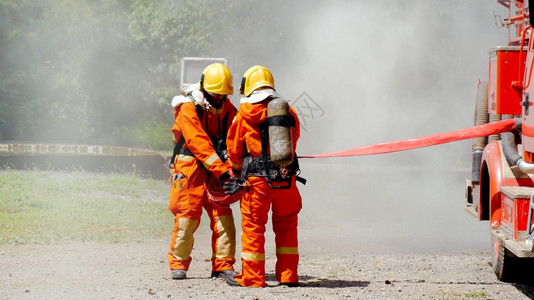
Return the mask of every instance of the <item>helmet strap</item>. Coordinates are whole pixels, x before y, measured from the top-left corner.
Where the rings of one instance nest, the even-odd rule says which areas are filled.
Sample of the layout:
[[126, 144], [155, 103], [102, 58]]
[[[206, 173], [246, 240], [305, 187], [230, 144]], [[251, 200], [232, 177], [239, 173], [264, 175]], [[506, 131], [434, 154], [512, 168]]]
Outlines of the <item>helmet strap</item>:
[[201, 74], [201, 78], [199, 84], [199, 89], [202, 91], [204, 91], [203, 82], [204, 84], [204, 79], [205, 75], [203, 74]]
[[246, 79], [246, 77], [242, 77], [242, 79], [239, 90], [241, 94], [244, 94]]

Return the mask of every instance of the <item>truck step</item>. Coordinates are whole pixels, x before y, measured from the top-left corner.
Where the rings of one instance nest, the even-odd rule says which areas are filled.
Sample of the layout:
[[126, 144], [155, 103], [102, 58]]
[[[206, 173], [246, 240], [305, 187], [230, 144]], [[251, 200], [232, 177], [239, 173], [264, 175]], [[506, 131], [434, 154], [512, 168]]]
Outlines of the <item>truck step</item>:
[[502, 185], [501, 190], [504, 194], [506, 196], [511, 199], [530, 199], [531, 196], [534, 192], [534, 187], [514, 186], [503, 186]]
[[469, 205], [465, 206], [464, 210], [469, 214], [474, 217], [478, 219], [479, 215], [478, 216], [478, 212], [473, 205]]

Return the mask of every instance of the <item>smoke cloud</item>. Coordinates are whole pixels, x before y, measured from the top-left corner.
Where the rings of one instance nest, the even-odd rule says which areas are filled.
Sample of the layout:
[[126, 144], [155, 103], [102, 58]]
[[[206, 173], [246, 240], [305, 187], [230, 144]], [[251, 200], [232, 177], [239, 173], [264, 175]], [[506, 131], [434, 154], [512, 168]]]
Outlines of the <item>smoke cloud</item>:
[[[494, 12], [507, 17], [507, 11], [495, 1], [431, 0], [403, 1], [295, 1], [276, 0], [272, 1], [243, 1], [228, 3], [229, 10], [247, 6], [250, 15], [236, 21], [239, 28], [228, 30], [236, 36], [228, 36], [205, 56], [228, 58], [236, 87], [242, 75], [251, 65], [262, 64], [273, 72], [278, 92], [289, 100], [298, 111], [302, 126], [297, 154], [315, 154], [342, 150], [379, 143], [450, 131], [472, 126], [478, 79], [488, 80], [488, 48], [507, 44], [507, 30], [495, 27]], [[302, 176], [309, 180], [306, 186], [299, 185], [303, 198], [303, 209], [300, 215], [301, 242], [328, 249], [334, 243], [351, 251], [433, 252], [442, 251], [484, 251], [489, 249], [488, 223], [478, 221], [464, 213], [464, 181], [471, 176], [471, 141], [462, 141], [423, 149], [374, 156], [300, 160]], [[85, 130], [96, 137], [90, 142], [103, 143], [113, 142], [100, 137], [97, 133], [121, 129], [120, 136], [137, 135], [129, 130], [144, 103], [139, 95], [139, 86], [150, 74], [139, 74], [144, 62], [135, 61], [128, 52], [128, 32], [113, 33], [111, 26], [81, 22], [78, 29], [51, 26], [56, 22], [50, 22], [46, 49], [77, 44], [71, 61], [64, 61], [66, 56], [41, 57], [43, 51], [36, 49], [30, 56], [23, 45], [9, 45], [5, 56], [15, 56], [21, 61], [28, 57], [47, 62], [51, 75], [65, 69], [64, 78], [54, 88], [58, 101], [44, 108], [40, 97], [20, 97], [31, 101], [35, 116], [45, 115], [31, 139], [57, 135], [60, 142], [69, 142], [80, 136], [62, 119], [70, 117], [72, 124], [80, 124], [80, 116], [60, 115], [61, 111], [91, 110], [91, 106], [114, 101], [119, 93], [124, 102], [110, 103], [108, 109], [81, 122], [102, 125]], [[77, 68], [81, 56], [91, 62], [109, 62], [109, 68], [92, 70], [79, 82], [70, 83], [69, 70]], [[91, 9], [79, 10], [76, 16], [58, 9], [53, 16], [92, 21]], [[51, 82], [36, 82], [34, 94], [49, 96]], [[69, 88], [73, 83], [93, 92], [82, 95], [72, 94]], [[162, 48], [160, 53], [145, 53], [147, 60], [158, 61], [166, 52]], [[101, 49], [89, 49], [91, 39], [103, 40]], [[86, 107], [78, 107], [82, 97], [91, 98]], [[16, 132], [2, 132], [3, 139], [10, 139]], [[236, 92], [231, 101], [237, 106], [240, 100]], [[14, 116], [4, 116], [9, 123], [18, 118]], [[176, 74], [178, 83], [179, 70], [168, 70]], [[165, 121], [172, 125], [172, 114]], [[100, 120], [117, 122], [109, 124]]]
[[[264, 14], [278, 17], [276, 26], [283, 27], [280, 22], [291, 28], [294, 34], [276, 45], [269, 44], [270, 36], [264, 36], [264, 43], [243, 46], [249, 51], [240, 61], [266, 65], [273, 72], [278, 92], [292, 100], [304, 124], [298, 148], [299, 154], [315, 154], [342, 150], [378, 143], [450, 131], [472, 126], [478, 79], [487, 80], [488, 48], [507, 44], [507, 30], [495, 27], [494, 12], [507, 17], [507, 10], [494, 1], [434, 1], [313, 1], [301, 6], [281, 4]], [[430, 252], [481, 251], [489, 250], [488, 222], [479, 222], [463, 211], [465, 179], [470, 178], [471, 156], [471, 140], [405, 152], [363, 157], [301, 160], [302, 176], [308, 179], [308, 184], [300, 187], [304, 202], [301, 214], [300, 231], [320, 246], [327, 248], [329, 244], [342, 242], [352, 251]], [[284, 32], [272, 31], [277, 40]], [[243, 72], [236, 66], [238, 79]]]

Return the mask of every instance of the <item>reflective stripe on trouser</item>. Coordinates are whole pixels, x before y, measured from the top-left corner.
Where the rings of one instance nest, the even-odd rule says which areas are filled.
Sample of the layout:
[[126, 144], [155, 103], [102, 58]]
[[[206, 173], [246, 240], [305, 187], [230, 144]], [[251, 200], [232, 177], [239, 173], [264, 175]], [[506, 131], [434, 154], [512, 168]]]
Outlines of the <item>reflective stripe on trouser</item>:
[[[221, 271], [230, 269], [233, 270], [233, 265], [235, 262], [235, 229], [233, 215], [226, 215], [214, 216], [210, 221], [212, 230], [212, 271]], [[168, 257], [170, 269], [183, 269], [188, 270], [191, 259], [190, 255], [192, 251], [194, 240], [193, 234], [198, 227], [200, 219], [187, 219], [176, 216], [174, 229]], [[208, 211], [208, 215], [216, 215], [220, 208], [217, 208], [212, 211]]]
[[174, 172], [181, 176], [173, 176], [176, 180], [171, 183], [171, 191], [169, 199], [169, 209], [175, 216], [175, 224], [168, 254], [169, 265], [171, 270], [178, 269], [188, 270], [191, 260], [190, 256], [194, 242], [193, 235], [199, 225], [203, 207], [205, 208], [210, 220], [212, 231], [213, 271], [232, 269], [235, 261], [235, 228], [231, 208], [222, 208], [211, 203], [208, 198], [205, 186], [208, 171], [195, 159], [190, 161], [177, 159]]
[[173, 231], [173, 235], [168, 256], [169, 263], [171, 269], [181, 269], [188, 270], [191, 260], [190, 255], [193, 247], [194, 241], [193, 233], [195, 232], [199, 224], [199, 219], [191, 219], [179, 218], [179, 216], [175, 216], [175, 225]]
[[232, 212], [230, 208], [222, 208], [207, 201], [204, 206], [210, 219], [210, 227], [212, 231], [212, 271], [222, 271], [230, 269], [233, 270], [233, 265], [235, 262], [235, 258], [236, 232]]
[[297, 230], [298, 216], [302, 202], [294, 180], [290, 189], [271, 189], [263, 178], [252, 177], [248, 179], [249, 188], [243, 195], [240, 206], [242, 217], [242, 273], [235, 277], [237, 282], [242, 286], [265, 287], [265, 239], [264, 234], [270, 208], [272, 204], [272, 220], [277, 252], [276, 273], [277, 280], [283, 283], [298, 282], [297, 272], [299, 259]]

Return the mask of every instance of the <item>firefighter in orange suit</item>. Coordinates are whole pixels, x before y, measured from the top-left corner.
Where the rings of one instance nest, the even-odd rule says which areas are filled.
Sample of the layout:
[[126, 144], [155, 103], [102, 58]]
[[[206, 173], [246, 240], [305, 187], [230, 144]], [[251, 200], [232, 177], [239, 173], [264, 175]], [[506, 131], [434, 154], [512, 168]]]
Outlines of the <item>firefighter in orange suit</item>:
[[172, 104], [174, 108], [175, 122], [172, 129], [176, 143], [171, 166], [172, 170], [169, 210], [173, 213], [175, 221], [168, 259], [173, 279], [185, 279], [190, 263], [194, 239], [193, 235], [199, 225], [203, 206], [210, 219], [210, 227], [212, 231], [212, 277], [235, 276], [233, 265], [235, 261], [235, 226], [231, 208], [217, 205], [208, 199], [206, 184], [211, 178], [223, 182], [230, 177], [228, 167], [223, 161], [226, 155], [225, 144], [227, 131], [236, 114], [236, 109], [228, 98], [233, 92], [232, 75], [224, 64], [216, 63], [206, 67], [201, 76], [199, 84], [185, 95], [173, 97]]
[[[245, 72], [241, 82], [240, 92], [246, 96], [241, 101], [238, 113], [228, 132], [227, 142], [229, 162], [235, 174], [241, 173], [240, 178], [233, 178], [234, 184], [224, 185], [228, 193], [232, 193], [240, 189], [240, 185], [244, 185], [243, 194], [240, 204], [240, 209], [242, 216], [242, 250], [241, 254], [242, 264], [242, 272], [233, 279], [226, 277], [228, 285], [238, 286], [265, 287], [265, 239], [264, 234], [269, 212], [272, 207], [272, 224], [275, 237], [277, 259], [275, 269], [277, 279], [282, 285], [294, 286], [298, 285], [298, 278], [297, 271], [299, 259], [297, 231], [298, 215], [302, 205], [302, 200], [295, 181], [298, 168], [295, 155], [291, 164], [284, 170], [285, 176], [280, 177], [281, 183], [264, 175], [272, 171], [277, 172], [277, 167], [270, 165], [266, 170], [258, 167], [258, 163], [267, 158], [269, 150], [265, 149], [267, 145], [266, 141], [269, 137], [262, 135], [262, 129], [268, 117], [267, 107], [269, 102], [282, 98], [274, 89], [274, 80], [269, 70], [261, 66], [254, 66]], [[294, 109], [290, 106], [288, 116], [295, 121], [290, 128], [292, 138], [291, 147], [294, 155], [300, 132], [298, 118]]]

